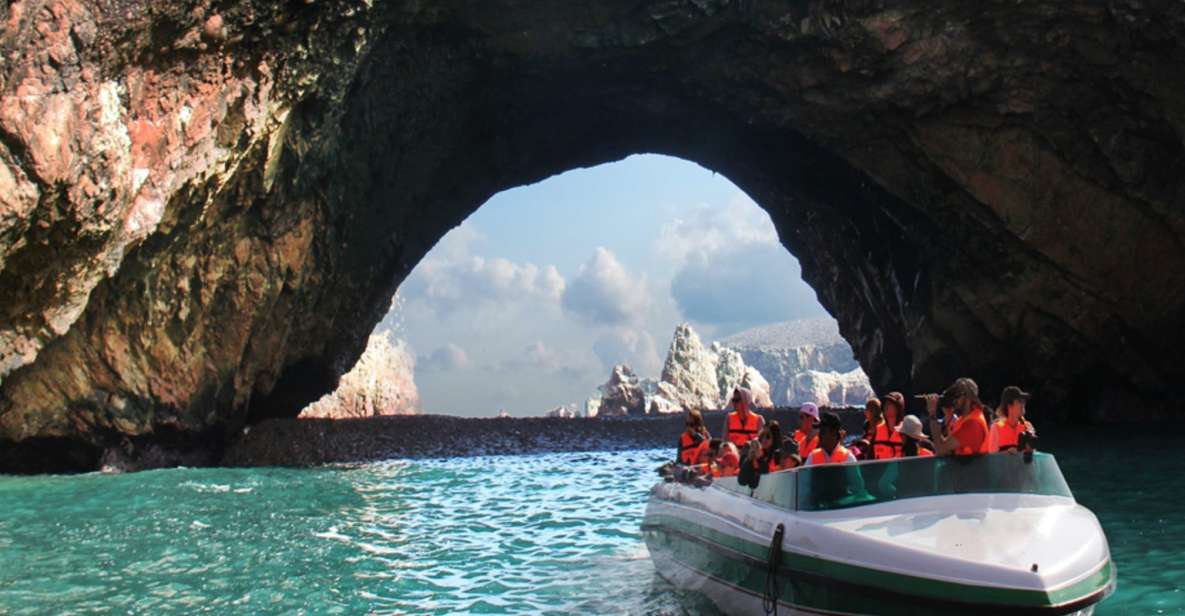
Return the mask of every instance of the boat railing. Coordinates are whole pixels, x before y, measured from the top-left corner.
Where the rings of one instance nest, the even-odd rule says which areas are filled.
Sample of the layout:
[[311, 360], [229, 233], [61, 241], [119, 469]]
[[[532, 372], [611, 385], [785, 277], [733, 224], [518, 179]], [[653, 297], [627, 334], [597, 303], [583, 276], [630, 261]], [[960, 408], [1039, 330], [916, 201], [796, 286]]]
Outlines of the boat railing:
[[1000, 454], [960, 457], [903, 458], [847, 464], [831, 464], [806, 467], [764, 475], [755, 489], [741, 487], [733, 481], [721, 482], [721, 487], [740, 492], [782, 508], [798, 511], [826, 511], [913, 498], [959, 494], [1028, 494], [1073, 497], [1052, 455], [1038, 451], [1028, 463], [1020, 455]]

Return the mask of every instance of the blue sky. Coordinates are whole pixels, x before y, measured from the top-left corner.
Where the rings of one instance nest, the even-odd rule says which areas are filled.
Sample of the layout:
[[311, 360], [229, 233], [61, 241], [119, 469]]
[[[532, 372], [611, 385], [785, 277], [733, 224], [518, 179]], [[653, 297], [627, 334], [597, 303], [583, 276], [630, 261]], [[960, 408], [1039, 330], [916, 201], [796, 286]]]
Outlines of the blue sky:
[[673, 330], [679, 322], [690, 321], [706, 341], [756, 325], [826, 314], [801, 276], [797, 261], [779, 244], [767, 214], [726, 178], [679, 158], [639, 154], [614, 163], [570, 171], [534, 184], [500, 192], [441, 240], [400, 286], [398, 306], [385, 322], [411, 345], [417, 357], [416, 380], [426, 412], [486, 417], [504, 409], [517, 416], [538, 415], [551, 408], [590, 397], [615, 363], [629, 363], [640, 375], [657, 377]]

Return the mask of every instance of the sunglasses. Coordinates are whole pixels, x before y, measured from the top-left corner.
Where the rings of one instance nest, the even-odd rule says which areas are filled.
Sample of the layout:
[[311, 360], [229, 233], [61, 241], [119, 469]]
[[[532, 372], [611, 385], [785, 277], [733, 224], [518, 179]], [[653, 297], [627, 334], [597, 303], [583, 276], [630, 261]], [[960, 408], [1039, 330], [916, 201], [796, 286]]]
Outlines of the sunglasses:
[[742, 401], [742, 399], [738, 397], [734, 397], [731, 401], [734, 403], [738, 403]]

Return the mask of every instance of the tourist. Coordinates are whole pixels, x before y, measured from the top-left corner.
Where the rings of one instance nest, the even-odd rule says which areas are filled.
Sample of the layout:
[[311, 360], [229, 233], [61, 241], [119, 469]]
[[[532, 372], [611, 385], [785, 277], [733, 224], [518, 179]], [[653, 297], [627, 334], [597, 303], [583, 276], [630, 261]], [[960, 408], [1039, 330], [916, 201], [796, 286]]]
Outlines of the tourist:
[[733, 442], [723, 441], [719, 445], [717, 454], [714, 458], [712, 468], [712, 474], [716, 477], [726, 477], [738, 475], [740, 462], [739, 450]]
[[793, 439], [798, 446], [798, 455], [804, 459], [818, 447], [819, 440], [817, 427], [820, 419], [820, 414], [817, 406], [813, 403], [808, 402], [801, 405], [799, 411], [799, 425], [793, 435]]
[[781, 456], [781, 446], [783, 442], [780, 426], [777, 421], [770, 421], [760, 432], [757, 439], [750, 441], [747, 447], [738, 476], [738, 483], [751, 487], [756, 488], [762, 474], [779, 471], [779, 460]]
[[680, 464], [689, 465], [699, 464], [701, 458], [706, 452], [710, 435], [705, 424], [701, 413], [697, 410], [691, 410], [686, 413], [685, 430], [681, 435], [678, 443], [677, 458]]
[[931, 437], [936, 455], [976, 455], [988, 452], [988, 427], [983, 412], [983, 405], [978, 396], [978, 387], [972, 379], [964, 377], [958, 379], [944, 392], [943, 397], [953, 401], [956, 418], [946, 435], [942, 434], [943, 430], [937, 419], [937, 411], [940, 398], [930, 396], [927, 400], [927, 412], [929, 416], [931, 428]]
[[865, 419], [862, 436], [848, 447], [856, 455], [859, 460], [870, 460], [874, 459], [872, 443], [875, 439], [876, 428], [882, 420], [883, 416], [882, 406], [880, 400], [874, 397], [866, 401], [865, 408]]
[[811, 465], [845, 463], [853, 463], [857, 461], [854, 455], [841, 444], [841, 436], [842, 424], [837, 414], [830, 412], [823, 414], [820, 420], [818, 434], [819, 446], [806, 457], [803, 465]]
[[723, 435], [724, 440], [733, 443], [738, 448], [743, 448], [750, 440], [754, 439], [765, 424], [764, 418], [751, 410], [752, 404], [752, 393], [746, 388], [739, 387], [734, 390], [731, 400], [734, 410], [728, 413], [726, 417]]
[[902, 444], [901, 436], [894, 430], [904, 414], [905, 407], [904, 396], [899, 392], [891, 392], [882, 399], [883, 417], [875, 428], [872, 441], [874, 459], [879, 460], [900, 457]]
[[993, 453], [1002, 451], [1014, 453], [1022, 449], [1021, 440], [1027, 443], [1032, 439], [1021, 437], [1025, 434], [1035, 435], [1035, 431], [1030, 423], [1024, 418], [1026, 402], [1031, 396], [1016, 386], [1008, 386], [1002, 391], [999, 409], [1003, 413], [997, 413], [1000, 417], [990, 426], [988, 451]]
[[895, 432], [899, 434], [902, 440], [901, 457], [925, 457], [934, 455], [931, 440], [925, 436], [921, 420], [914, 415], [907, 415], [899, 426], [895, 427]]
[[781, 449], [778, 461], [778, 466], [779, 470], [791, 470], [802, 466], [803, 461], [800, 455], [791, 449]]

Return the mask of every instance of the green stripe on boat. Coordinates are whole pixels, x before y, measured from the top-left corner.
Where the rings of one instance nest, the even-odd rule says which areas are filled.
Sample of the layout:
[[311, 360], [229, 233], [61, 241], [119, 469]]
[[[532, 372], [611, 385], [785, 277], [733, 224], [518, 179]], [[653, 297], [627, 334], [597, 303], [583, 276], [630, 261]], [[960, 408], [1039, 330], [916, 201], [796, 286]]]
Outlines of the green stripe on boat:
[[[1105, 590], [1113, 578], [1113, 565], [1109, 560], [1093, 574], [1070, 586], [1049, 592], [1023, 589], [997, 588], [945, 581], [847, 564], [783, 550], [783, 568], [794, 574], [814, 576], [850, 585], [882, 590], [895, 594], [937, 601], [1000, 607], [1046, 608], [1068, 604]], [[698, 537], [762, 563], [759, 571], [731, 560], [724, 563], [706, 547], [684, 540], [671, 541], [668, 535], [666, 547], [692, 559], [687, 565], [760, 594], [764, 580], [764, 564], [769, 546], [756, 543], [674, 516], [650, 513], [645, 519], [643, 530], [663, 529]], [[840, 593], [822, 593], [806, 584], [799, 588], [784, 588], [782, 595], [785, 602], [823, 610], [857, 611], [872, 609], [878, 613], [896, 612], [891, 606], [881, 601], [861, 601], [859, 597], [847, 597]], [[911, 610], [916, 615], [916, 606], [900, 605]]]

